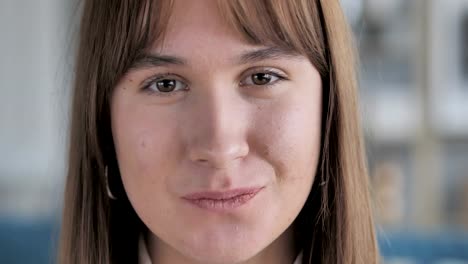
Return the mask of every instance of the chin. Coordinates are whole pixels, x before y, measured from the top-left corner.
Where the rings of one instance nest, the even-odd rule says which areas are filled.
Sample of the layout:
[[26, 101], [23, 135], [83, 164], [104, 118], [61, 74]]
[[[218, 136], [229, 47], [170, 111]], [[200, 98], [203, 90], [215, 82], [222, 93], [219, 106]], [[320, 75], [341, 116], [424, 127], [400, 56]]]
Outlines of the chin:
[[198, 263], [215, 264], [220, 264], [241, 263], [246, 261], [254, 257], [262, 249], [251, 240], [246, 242], [238, 241], [227, 241], [220, 243], [214, 243], [212, 242], [203, 244], [203, 243], [194, 245], [187, 250], [184, 255], [185, 255], [194, 260]]
[[250, 259], [255, 255], [249, 250], [241, 251], [241, 252], [230, 249], [227, 249], [223, 251], [197, 252], [192, 252], [190, 258], [194, 260], [198, 263], [215, 264], [228, 264], [241, 263], [246, 261]]

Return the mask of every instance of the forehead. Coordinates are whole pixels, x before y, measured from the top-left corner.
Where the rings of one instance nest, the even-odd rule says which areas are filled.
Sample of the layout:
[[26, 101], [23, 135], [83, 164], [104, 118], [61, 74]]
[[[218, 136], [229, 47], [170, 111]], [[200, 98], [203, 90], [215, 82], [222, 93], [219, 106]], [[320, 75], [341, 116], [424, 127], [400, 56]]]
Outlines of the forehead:
[[238, 53], [244, 50], [254, 47], [247, 42], [244, 37], [231, 27], [222, 16], [216, 0], [193, 0], [189, 1], [175, 0], [171, 11], [171, 15], [166, 28], [164, 37], [155, 41], [150, 48], [153, 52], [164, 54], [170, 54], [188, 58], [192, 57], [201, 56], [205, 57], [211, 55], [215, 57], [223, 57], [229, 54]]

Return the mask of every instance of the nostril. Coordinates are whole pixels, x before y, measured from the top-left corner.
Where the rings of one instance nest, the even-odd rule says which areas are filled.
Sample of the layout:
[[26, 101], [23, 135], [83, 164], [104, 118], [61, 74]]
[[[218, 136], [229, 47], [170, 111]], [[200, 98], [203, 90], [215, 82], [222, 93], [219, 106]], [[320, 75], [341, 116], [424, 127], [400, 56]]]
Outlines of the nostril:
[[240, 159], [244, 158], [248, 154], [249, 150], [247, 144], [235, 144], [237, 145], [221, 149], [216, 150], [210, 149], [196, 148], [191, 150], [190, 157], [192, 161], [205, 166], [210, 166], [216, 168], [224, 168], [229, 167], [231, 163], [236, 162]]

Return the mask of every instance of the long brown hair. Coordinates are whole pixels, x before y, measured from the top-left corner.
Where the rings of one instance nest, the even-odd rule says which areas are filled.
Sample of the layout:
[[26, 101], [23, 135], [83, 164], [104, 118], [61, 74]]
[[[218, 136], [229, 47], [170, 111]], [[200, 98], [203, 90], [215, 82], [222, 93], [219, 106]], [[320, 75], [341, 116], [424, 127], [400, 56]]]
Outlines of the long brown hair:
[[[220, 11], [224, 13], [228, 23], [252, 44], [274, 45], [293, 50], [308, 57], [320, 73], [323, 85], [323, 111], [321, 157], [314, 184], [304, 207], [294, 223], [296, 241], [304, 253], [304, 263], [377, 263], [379, 259], [368, 192], [368, 180], [358, 110], [354, 53], [349, 30], [338, 0], [238, 0], [234, 1], [218, 1]], [[109, 199], [106, 190], [105, 166], [109, 167], [109, 179], [115, 189], [123, 190], [120, 180], [110, 126], [110, 100], [113, 87], [143, 50], [156, 40], [162, 39], [170, 14], [172, 2], [151, 0], [84, 0], [76, 64], [72, 106], [68, 175], [66, 185], [58, 263], [137, 263], [138, 236], [145, 229], [122, 190], [117, 201]]]

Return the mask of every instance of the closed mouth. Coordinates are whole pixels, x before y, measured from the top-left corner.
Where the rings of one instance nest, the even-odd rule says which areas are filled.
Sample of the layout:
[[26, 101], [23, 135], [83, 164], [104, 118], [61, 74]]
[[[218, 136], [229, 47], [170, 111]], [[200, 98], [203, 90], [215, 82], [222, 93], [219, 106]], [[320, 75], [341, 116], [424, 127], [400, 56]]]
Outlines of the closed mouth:
[[182, 197], [187, 201], [196, 206], [200, 208], [209, 210], [214, 211], [225, 211], [234, 209], [241, 206], [245, 204], [258, 194], [264, 187], [257, 188], [249, 188], [237, 189], [221, 192], [200, 192], [192, 194]]

